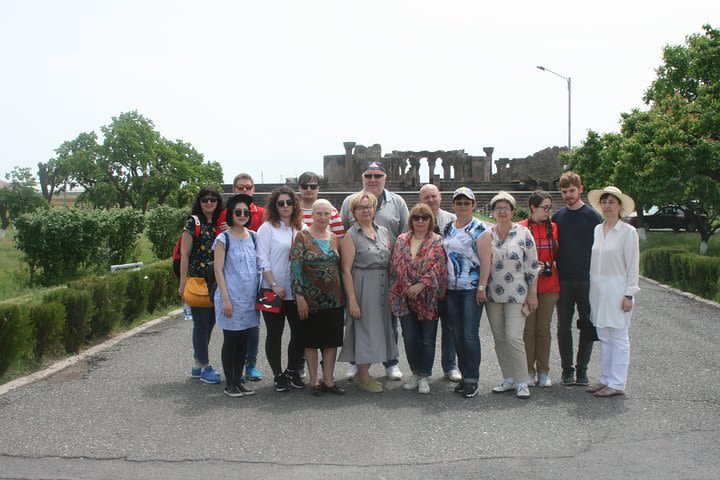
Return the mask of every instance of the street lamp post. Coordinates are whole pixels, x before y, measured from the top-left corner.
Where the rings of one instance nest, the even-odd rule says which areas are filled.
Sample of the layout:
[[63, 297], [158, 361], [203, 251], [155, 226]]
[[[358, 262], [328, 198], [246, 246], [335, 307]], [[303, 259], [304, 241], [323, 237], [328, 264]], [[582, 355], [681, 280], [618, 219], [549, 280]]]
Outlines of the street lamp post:
[[567, 147], [569, 152], [571, 149], [571, 77], [566, 77], [555, 72], [542, 66], [537, 66], [538, 69], [551, 73], [567, 81], [568, 95], [568, 143]]

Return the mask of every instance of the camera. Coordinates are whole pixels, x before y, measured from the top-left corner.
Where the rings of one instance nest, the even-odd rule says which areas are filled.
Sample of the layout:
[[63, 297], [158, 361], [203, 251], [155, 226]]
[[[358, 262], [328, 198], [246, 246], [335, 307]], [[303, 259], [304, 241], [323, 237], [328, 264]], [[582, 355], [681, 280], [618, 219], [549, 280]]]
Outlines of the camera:
[[543, 264], [543, 268], [542, 273], [543, 275], [548, 277], [552, 276], [552, 264], [549, 262], [544, 262]]

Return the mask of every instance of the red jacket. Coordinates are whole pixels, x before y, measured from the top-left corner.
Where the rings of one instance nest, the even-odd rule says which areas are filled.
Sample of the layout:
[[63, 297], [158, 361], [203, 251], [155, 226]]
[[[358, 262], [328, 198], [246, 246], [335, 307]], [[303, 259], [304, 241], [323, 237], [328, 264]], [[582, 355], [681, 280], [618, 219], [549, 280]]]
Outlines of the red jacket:
[[[539, 274], [537, 289], [538, 295], [546, 293], [555, 293], [560, 291], [558, 273], [555, 262], [557, 256], [556, 249], [559, 245], [558, 240], [558, 232], [557, 225], [551, 222], [552, 228], [552, 236], [554, 239], [554, 246], [547, 234], [547, 228], [545, 222], [539, 224], [535, 223], [529, 224], [529, 220], [525, 219], [517, 223], [528, 228], [531, 232], [535, 241], [538, 260], [543, 267]], [[549, 262], [552, 267], [552, 275], [548, 276], [544, 275], [544, 262]]]

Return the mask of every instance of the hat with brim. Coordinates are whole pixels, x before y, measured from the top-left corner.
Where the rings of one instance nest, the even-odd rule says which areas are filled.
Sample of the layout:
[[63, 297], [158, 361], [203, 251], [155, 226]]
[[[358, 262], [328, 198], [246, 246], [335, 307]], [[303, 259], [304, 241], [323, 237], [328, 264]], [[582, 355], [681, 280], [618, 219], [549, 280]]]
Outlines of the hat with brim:
[[516, 201], [514, 197], [505, 191], [500, 191], [491, 199], [490, 204], [493, 209], [496, 202], [501, 201], [506, 201], [511, 205], [513, 210], [516, 208]]
[[621, 192], [621, 190], [614, 186], [608, 186], [603, 189], [592, 190], [588, 194], [588, 200], [591, 206], [592, 207], [599, 212], [601, 211], [600, 200], [603, 194], [611, 194], [620, 200], [621, 206], [621, 218], [628, 215], [635, 210], [635, 202], [631, 197]]

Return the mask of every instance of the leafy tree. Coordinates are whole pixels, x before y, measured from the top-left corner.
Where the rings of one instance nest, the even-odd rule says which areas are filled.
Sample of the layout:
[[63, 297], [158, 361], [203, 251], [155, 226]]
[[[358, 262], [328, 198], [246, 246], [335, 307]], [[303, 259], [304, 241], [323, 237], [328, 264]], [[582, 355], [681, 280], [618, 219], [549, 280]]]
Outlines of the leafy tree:
[[5, 178], [10, 182], [9, 186], [0, 189], [0, 226], [3, 230], [7, 229], [11, 221], [16, 220], [21, 214], [32, 212], [46, 205], [46, 203], [42, 196], [38, 195], [35, 189], [36, 185], [35, 177], [31, 172], [30, 168], [24, 167], [14, 167], [11, 173], [6, 174]]
[[592, 182], [603, 178], [605, 183], [611, 183], [633, 195], [640, 207], [656, 204], [679, 203], [691, 209], [695, 215], [707, 214], [708, 222], [698, 224], [698, 231], [701, 236], [701, 252], [705, 253], [708, 241], [720, 219], [720, 31], [705, 24], [704, 33], [687, 36], [685, 45], [666, 46], [663, 51], [663, 64], [656, 71], [657, 77], [645, 93], [644, 100], [649, 107], [647, 111], [636, 110], [622, 114], [620, 135], [612, 134], [599, 135], [591, 130], [582, 146], [565, 157], [569, 166], [577, 170]]

